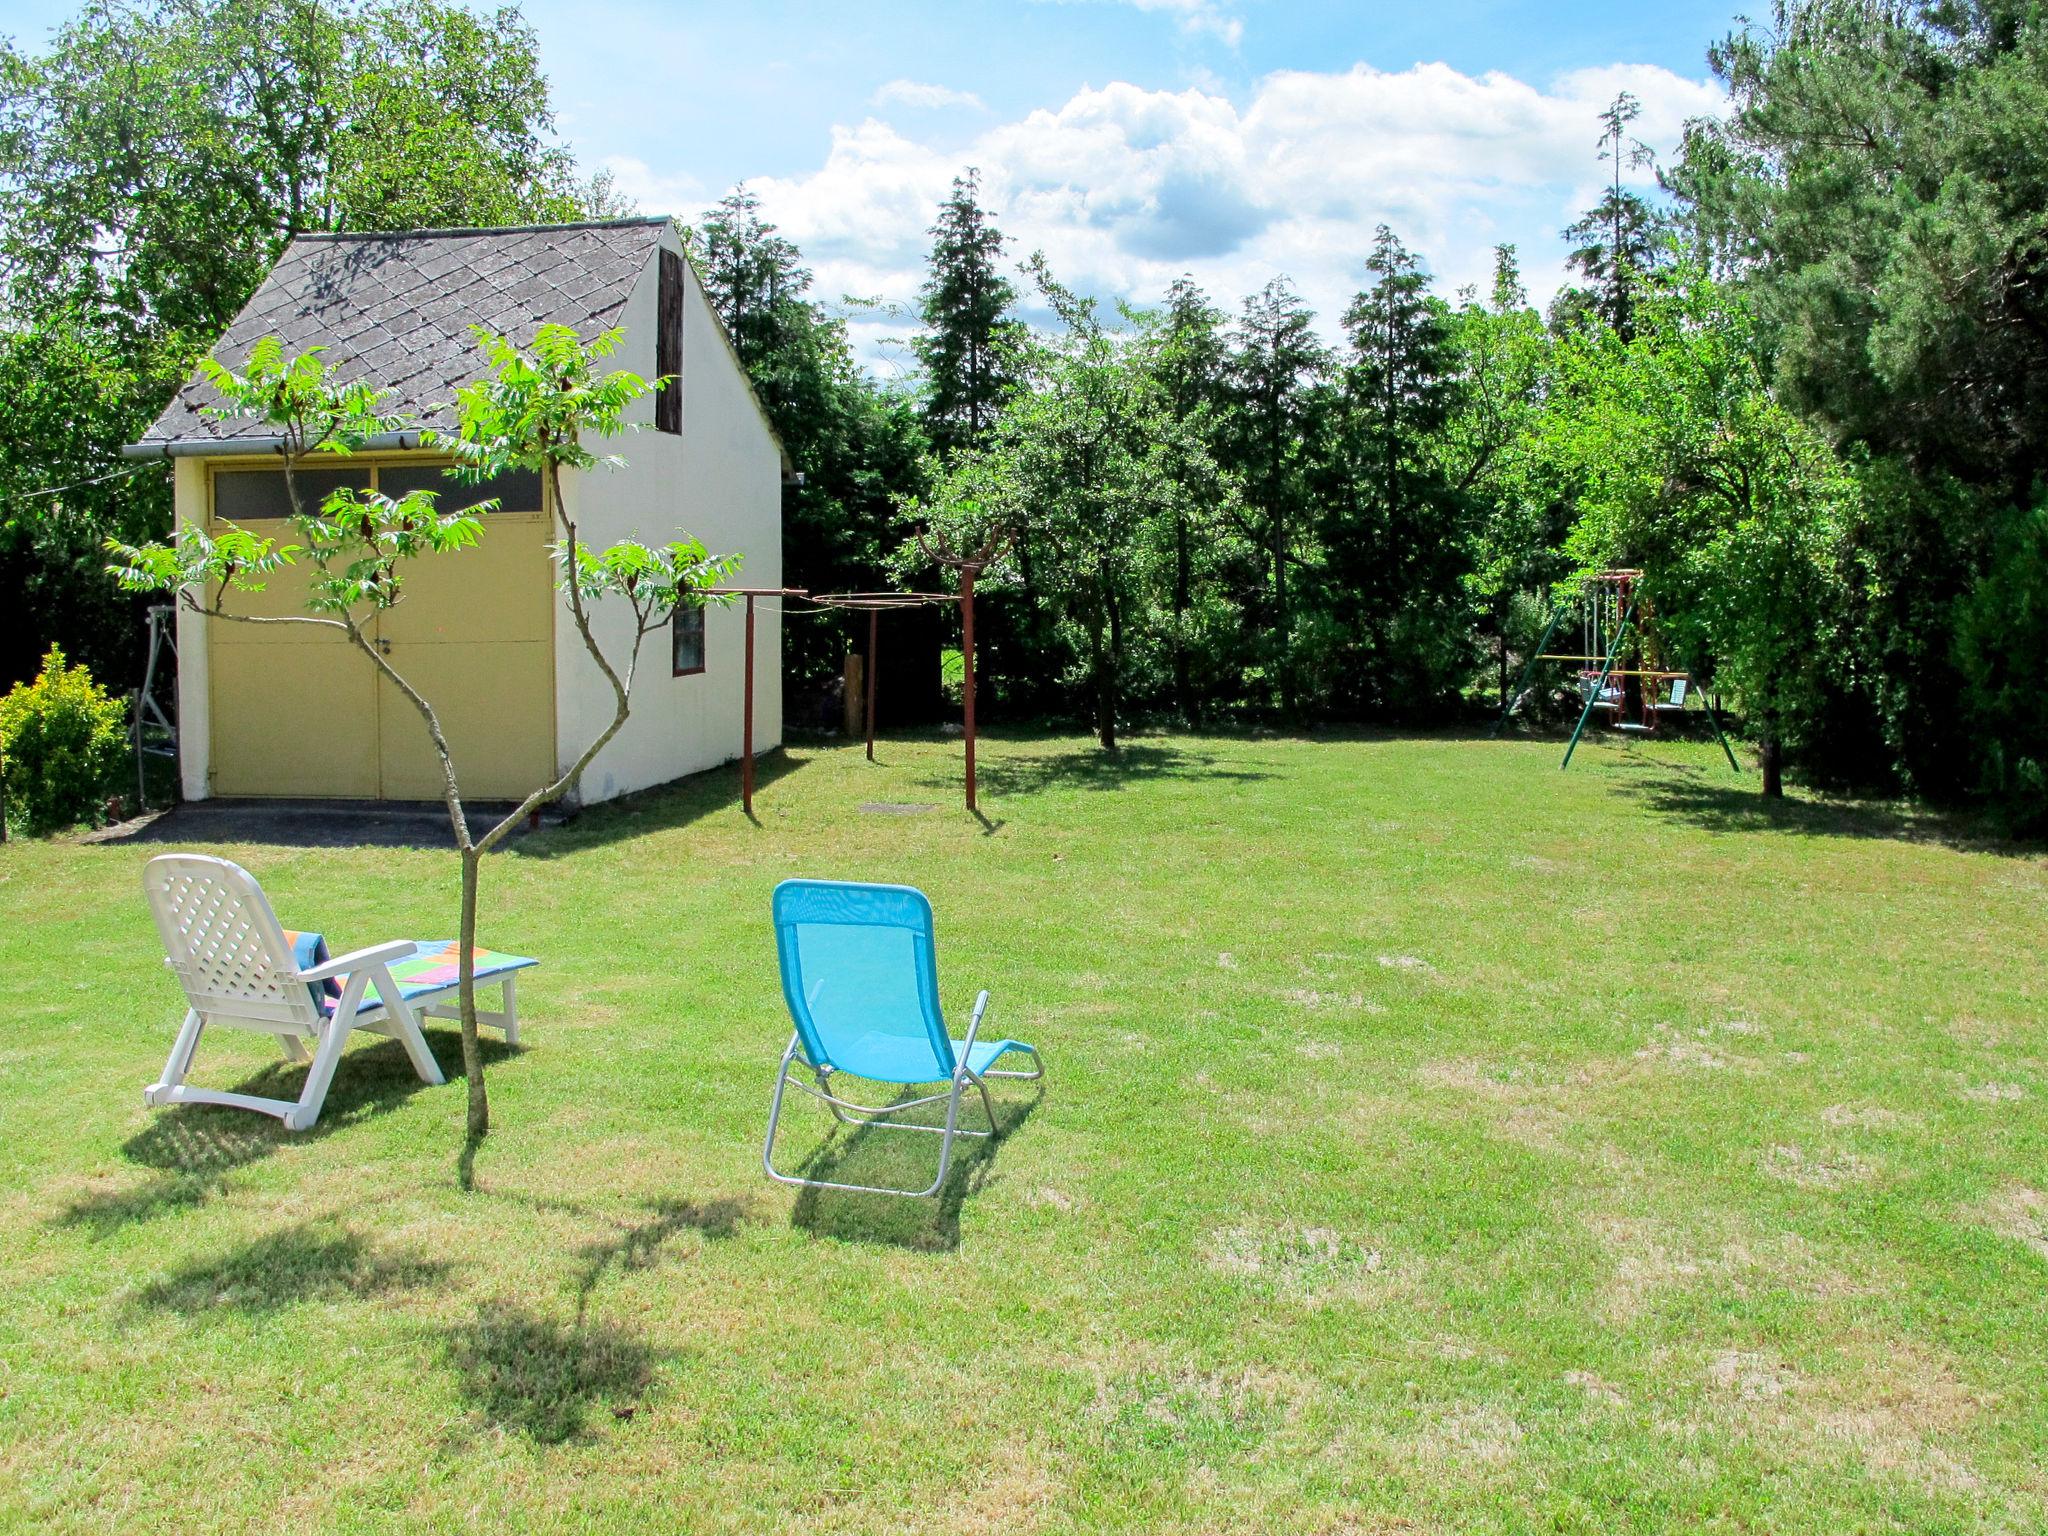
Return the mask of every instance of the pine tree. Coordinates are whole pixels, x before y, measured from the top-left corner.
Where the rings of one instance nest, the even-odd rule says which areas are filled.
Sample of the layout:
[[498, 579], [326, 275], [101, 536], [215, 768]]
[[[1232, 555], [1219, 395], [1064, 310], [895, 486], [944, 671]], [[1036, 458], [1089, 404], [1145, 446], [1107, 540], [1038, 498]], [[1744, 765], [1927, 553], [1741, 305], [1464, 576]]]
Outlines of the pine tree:
[[[1222, 312], [1211, 306], [1207, 294], [1187, 275], [1172, 283], [1150, 358], [1150, 372], [1162, 392], [1166, 410], [1193, 440], [1212, 453], [1218, 441], [1226, 360]], [[1172, 526], [1171, 628], [1170, 639], [1175, 707], [1185, 723], [1193, 723], [1198, 713], [1189, 633], [1196, 567], [1195, 529], [1184, 502], [1176, 502]]]
[[997, 268], [1006, 241], [979, 202], [979, 172], [971, 167], [957, 177], [933, 227], [928, 277], [921, 291], [923, 332], [912, 342], [927, 384], [925, 419], [932, 441], [945, 451], [979, 444], [985, 437], [1016, 378], [1015, 346], [1024, 329], [1011, 313], [1017, 295], [1013, 285]]
[[1457, 399], [1457, 358], [1447, 305], [1430, 294], [1428, 273], [1387, 226], [1381, 225], [1365, 267], [1374, 280], [1348, 307], [1343, 321], [1351, 343], [1337, 433], [1340, 489], [1330, 497], [1323, 526], [1325, 588], [1330, 630], [1345, 637], [1334, 691], [1345, 706], [1370, 712], [1407, 705], [1456, 686], [1468, 646], [1469, 624], [1457, 612], [1466, 560], [1461, 534], [1462, 499], [1447, 475], [1439, 446]]
[[1298, 710], [1299, 694], [1294, 657], [1292, 577], [1304, 562], [1299, 544], [1311, 502], [1310, 483], [1319, 452], [1328, 352], [1313, 332], [1313, 314], [1286, 278], [1277, 278], [1247, 301], [1232, 337], [1226, 373], [1231, 409], [1226, 438], [1230, 465], [1242, 476], [1248, 537], [1258, 546], [1268, 567], [1267, 615], [1269, 675], [1276, 677], [1280, 709], [1291, 718]]
[[1600, 158], [1611, 166], [1611, 181], [1598, 203], [1562, 233], [1576, 245], [1566, 264], [1584, 275], [1591, 287], [1590, 307], [1626, 340], [1632, 336], [1635, 294], [1643, 276], [1656, 267], [1666, 219], [1645, 197], [1623, 184], [1624, 171], [1655, 165], [1654, 151], [1627, 131], [1642, 109], [1636, 98], [1624, 90], [1601, 115]]

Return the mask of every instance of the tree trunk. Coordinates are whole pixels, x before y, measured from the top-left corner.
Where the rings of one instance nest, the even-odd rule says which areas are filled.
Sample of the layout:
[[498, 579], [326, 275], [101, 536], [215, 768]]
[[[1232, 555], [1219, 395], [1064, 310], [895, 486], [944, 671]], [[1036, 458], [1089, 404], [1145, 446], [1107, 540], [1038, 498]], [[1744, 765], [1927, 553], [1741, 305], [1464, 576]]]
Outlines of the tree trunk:
[[1112, 671], [1104, 636], [1105, 617], [1099, 609], [1090, 616], [1090, 674], [1094, 692], [1095, 722], [1099, 745], [1105, 751], [1115, 751], [1117, 747], [1115, 728]]
[[1782, 767], [1782, 743], [1774, 727], [1766, 723], [1759, 745], [1759, 764], [1762, 777], [1762, 793], [1766, 798], [1777, 799], [1783, 797]]
[[1192, 726], [1195, 720], [1185, 628], [1187, 612], [1191, 602], [1191, 557], [1189, 533], [1186, 517], [1176, 517], [1175, 537], [1176, 543], [1173, 600], [1174, 630], [1174, 685], [1178, 710], [1184, 724]]
[[477, 905], [482, 853], [474, 848], [462, 850], [462, 887], [458, 968], [461, 1047], [468, 1096], [467, 1132], [470, 1139], [482, 1138], [489, 1130], [489, 1109], [480, 1046], [474, 994]]

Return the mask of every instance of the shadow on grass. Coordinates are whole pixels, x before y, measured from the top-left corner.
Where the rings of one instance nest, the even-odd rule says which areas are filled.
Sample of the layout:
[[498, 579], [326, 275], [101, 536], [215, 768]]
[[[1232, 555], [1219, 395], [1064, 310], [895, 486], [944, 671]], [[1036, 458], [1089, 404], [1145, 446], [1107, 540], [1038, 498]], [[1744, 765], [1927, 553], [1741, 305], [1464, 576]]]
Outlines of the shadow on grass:
[[[287, 1144], [313, 1142], [395, 1108], [429, 1086], [418, 1078], [398, 1041], [383, 1041], [344, 1054], [319, 1119], [307, 1132], [289, 1132], [271, 1116], [225, 1106], [188, 1104], [152, 1111], [149, 1123], [121, 1146], [124, 1159], [153, 1173], [139, 1185], [82, 1196], [54, 1218], [58, 1226], [82, 1228], [100, 1240], [128, 1226], [205, 1203], [221, 1192], [233, 1171], [269, 1156]], [[279, 1061], [235, 1086], [234, 1091], [270, 1098], [296, 1099], [302, 1090], [307, 1066]], [[464, 1081], [459, 1043], [448, 1031], [428, 1030], [425, 1036], [451, 1087]], [[480, 1041], [486, 1066], [517, 1053], [501, 1041], [488, 1038]]]
[[379, 1253], [368, 1239], [345, 1225], [309, 1221], [257, 1239], [215, 1259], [191, 1262], [145, 1288], [137, 1298], [143, 1305], [196, 1316], [225, 1309], [254, 1314], [271, 1312], [306, 1301], [374, 1296], [432, 1285], [447, 1276], [450, 1265], [409, 1252]]
[[[1275, 777], [1262, 770], [1230, 766], [1216, 754], [1183, 747], [1136, 741], [1108, 753], [1092, 746], [1072, 750], [1030, 754], [1007, 754], [979, 759], [977, 770], [978, 787], [998, 795], [1024, 795], [1060, 788], [1112, 791], [1165, 778], [1223, 782], [1251, 782]], [[929, 776], [917, 780], [921, 786], [957, 789], [957, 773], [947, 777]]]
[[1682, 778], [1672, 776], [1666, 764], [1655, 777], [1617, 787], [1653, 814], [1687, 822], [1710, 832], [1775, 832], [1801, 836], [1895, 841], [1943, 846], [1961, 851], [2031, 857], [2042, 850], [2038, 843], [2002, 839], [1962, 818], [1908, 805], [1847, 799], [1764, 798], [1754, 778], [1745, 783], [1717, 782], [1712, 775], [1694, 772]]
[[566, 1325], [515, 1305], [485, 1305], [471, 1321], [451, 1331], [446, 1340], [446, 1360], [457, 1377], [457, 1390], [464, 1401], [491, 1424], [548, 1445], [586, 1436], [591, 1412], [604, 1405], [617, 1417], [631, 1417], [652, 1380], [659, 1357], [654, 1349], [622, 1327], [582, 1318]]
[[[486, 1423], [548, 1445], [589, 1436], [594, 1412], [604, 1406], [617, 1418], [632, 1418], [652, 1388], [660, 1353], [624, 1325], [591, 1317], [594, 1296], [607, 1274], [653, 1269], [672, 1240], [692, 1232], [711, 1242], [733, 1237], [754, 1212], [749, 1202], [726, 1198], [701, 1202], [663, 1198], [648, 1203], [643, 1218], [617, 1223], [612, 1232], [580, 1248], [574, 1317], [564, 1322], [520, 1306], [487, 1305], [445, 1337], [445, 1359], [456, 1375], [458, 1394]], [[531, 1202], [538, 1208], [585, 1218], [592, 1213], [580, 1203], [542, 1198]]]
[[[925, 1198], [803, 1188], [791, 1213], [791, 1224], [820, 1237], [895, 1246], [919, 1252], [951, 1251], [960, 1245], [960, 1213], [966, 1200], [983, 1189], [1000, 1146], [1020, 1128], [1043, 1100], [1043, 1083], [1028, 1100], [996, 1100], [993, 1136], [956, 1139], [946, 1181], [936, 1195]], [[850, 1127], [835, 1122], [830, 1136], [794, 1170], [803, 1178], [835, 1182], [919, 1188], [928, 1183], [936, 1169], [940, 1137], [867, 1124]], [[963, 1099], [962, 1123], [972, 1126], [980, 1119], [979, 1104]], [[918, 1096], [916, 1090], [904, 1089], [896, 1103]]]
[[[711, 815], [738, 809], [741, 797], [741, 766], [737, 760], [674, 782], [624, 796], [591, 807], [560, 826], [544, 827], [540, 832], [507, 841], [500, 847], [522, 857], [544, 860], [569, 855], [651, 833], [682, 828]], [[755, 790], [757, 798], [808, 764], [809, 756], [777, 747], [755, 758]]]

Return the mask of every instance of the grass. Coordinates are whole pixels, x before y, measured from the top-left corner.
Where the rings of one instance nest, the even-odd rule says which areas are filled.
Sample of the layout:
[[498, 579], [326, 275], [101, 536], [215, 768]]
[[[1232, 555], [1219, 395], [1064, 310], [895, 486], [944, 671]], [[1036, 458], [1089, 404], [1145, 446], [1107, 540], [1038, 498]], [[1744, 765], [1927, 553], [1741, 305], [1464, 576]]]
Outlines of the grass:
[[[1436, 738], [1152, 738], [1107, 761], [1078, 740], [996, 739], [984, 747], [984, 825], [957, 809], [957, 741], [792, 751], [770, 769], [750, 825], [730, 771], [524, 839], [486, 871], [484, 939], [546, 958], [522, 994], [530, 1044], [490, 1065], [497, 1127], [459, 1187], [461, 1088], [422, 1089], [389, 1043], [352, 1047], [320, 1127], [295, 1139], [253, 1115], [139, 1107], [176, 1023], [137, 882], [147, 846], [13, 844], [0, 864], [0, 1528], [49, 1530], [1360, 1531], [2038, 1531], [2046, 1519], [2048, 1128], [2041, 1015], [2048, 860], [1959, 840], [1943, 823], [1886, 805], [1764, 804], [1704, 746], [1596, 744], [1560, 775], [1555, 744]], [[947, 1000], [994, 988], [992, 1024], [1045, 1050], [1048, 1091], [1004, 1093], [1004, 1133], [929, 1203], [795, 1193], [762, 1179], [757, 1144], [785, 1031], [765, 913], [772, 884], [791, 873], [912, 881], [935, 899]], [[241, 846], [284, 917], [348, 945], [449, 930], [456, 883], [447, 853]], [[911, 1149], [827, 1138], [821, 1109], [793, 1110], [787, 1156], [848, 1175], [915, 1176]], [[292, 1085], [257, 1040], [208, 1041], [200, 1080]]]

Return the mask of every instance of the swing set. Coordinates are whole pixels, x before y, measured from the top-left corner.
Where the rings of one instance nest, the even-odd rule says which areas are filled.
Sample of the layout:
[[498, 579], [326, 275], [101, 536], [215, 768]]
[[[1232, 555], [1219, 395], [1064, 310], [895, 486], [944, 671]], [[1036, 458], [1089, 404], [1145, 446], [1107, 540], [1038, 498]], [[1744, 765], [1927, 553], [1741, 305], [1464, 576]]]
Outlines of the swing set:
[[[1696, 698], [1734, 772], [1741, 772], [1711, 697], [1687, 671], [1661, 666], [1651, 607], [1637, 589], [1644, 572], [1638, 569], [1611, 569], [1588, 576], [1575, 595], [1559, 603], [1492, 732], [1497, 738], [1517, 709], [1531, 697], [1530, 683], [1540, 664], [1570, 665], [1582, 705], [1560, 766], [1567, 769], [1589, 724], [1598, 718], [1627, 734], [1655, 735], [1666, 720], [1689, 713]], [[1572, 615], [1578, 620], [1581, 651], [1574, 654], [1547, 650]]]

